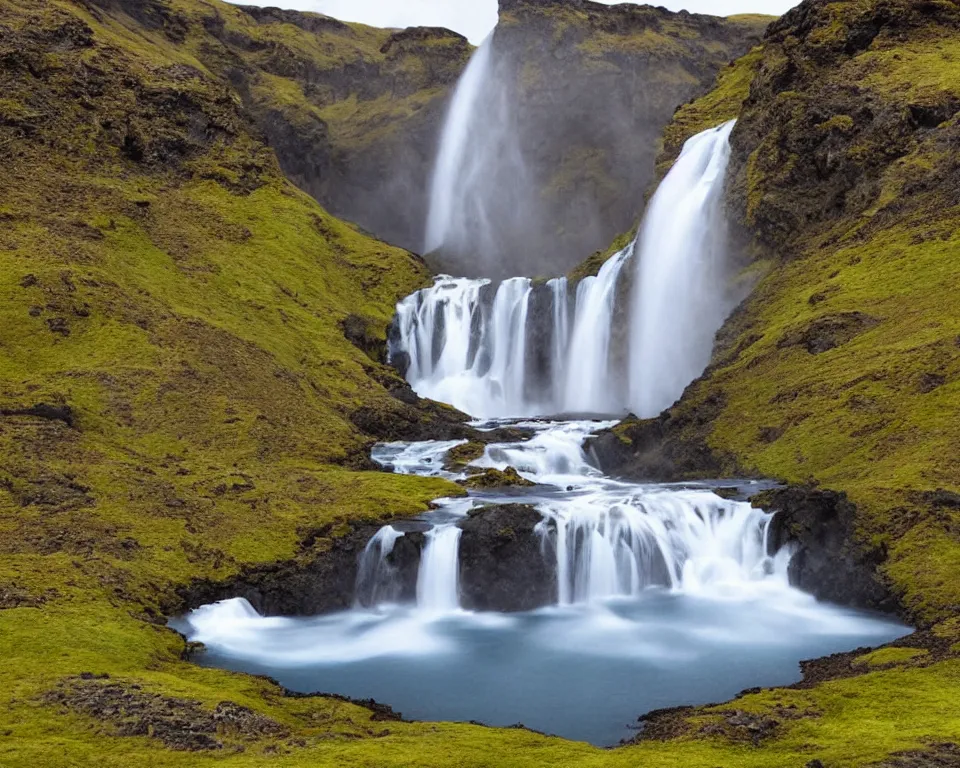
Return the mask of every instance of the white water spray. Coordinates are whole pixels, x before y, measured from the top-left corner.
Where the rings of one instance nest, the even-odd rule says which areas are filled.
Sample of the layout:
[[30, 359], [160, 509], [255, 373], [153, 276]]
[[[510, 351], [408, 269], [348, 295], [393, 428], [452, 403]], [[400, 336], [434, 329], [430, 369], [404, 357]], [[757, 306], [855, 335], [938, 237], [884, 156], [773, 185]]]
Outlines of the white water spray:
[[396, 578], [396, 572], [387, 559], [393, 551], [396, 541], [405, 535], [391, 526], [385, 526], [368, 542], [358, 564], [358, 571], [355, 588], [355, 606], [360, 607], [375, 606], [382, 603], [394, 602], [399, 596]]
[[423, 550], [417, 585], [417, 607], [430, 614], [442, 614], [456, 611], [459, 606], [459, 544], [461, 529], [451, 524], [434, 528], [426, 533], [427, 543]]
[[456, 88], [446, 119], [431, 184], [424, 253], [429, 254], [439, 251], [459, 264], [465, 274], [505, 274], [503, 266], [511, 256], [509, 243], [523, 242], [523, 237], [539, 227], [537, 204], [539, 192], [531, 180], [519, 143], [519, 132], [511, 89], [509, 68], [494, 53], [494, 37], [492, 33], [473, 55]]

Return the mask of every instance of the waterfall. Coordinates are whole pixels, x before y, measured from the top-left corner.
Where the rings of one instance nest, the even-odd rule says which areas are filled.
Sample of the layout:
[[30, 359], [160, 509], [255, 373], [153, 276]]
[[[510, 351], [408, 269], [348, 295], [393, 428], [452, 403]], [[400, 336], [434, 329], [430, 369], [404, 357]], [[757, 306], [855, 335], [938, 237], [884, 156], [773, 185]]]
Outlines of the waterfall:
[[632, 245], [605, 262], [597, 277], [588, 277], [581, 281], [577, 293], [576, 319], [566, 369], [567, 379], [564, 400], [564, 409], [569, 412], [594, 413], [613, 413], [622, 410], [622, 404], [616, 401], [616, 389], [611, 386], [609, 348], [617, 285], [623, 265], [632, 253]]
[[396, 572], [387, 559], [393, 551], [396, 541], [405, 534], [390, 526], [385, 526], [368, 542], [360, 558], [355, 588], [355, 606], [375, 606], [382, 603], [395, 601], [399, 596]]
[[551, 280], [547, 283], [551, 293], [551, 299], [553, 334], [551, 349], [551, 356], [550, 375], [552, 383], [551, 397], [554, 403], [562, 402], [565, 392], [566, 353], [569, 346], [569, 324], [568, 281], [566, 277], [562, 277]]
[[560, 604], [589, 603], [616, 597], [635, 597], [648, 587], [661, 586], [688, 593], [722, 594], [726, 589], [742, 593], [751, 585], [772, 577], [786, 585], [789, 552], [767, 555], [767, 530], [772, 516], [743, 502], [726, 501], [706, 491], [647, 492], [620, 499], [590, 495], [561, 504], [543, 505], [542, 511], [548, 524], [541, 525], [541, 535], [552, 544], [543, 550], [556, 552], [559, 600]]
[[[709, 363], [716, 332], [735, 303], [726, 287], [725, 229], [721, 202], [733, 122], [692, 137], [654, 196], [635, 240], [605, 263], [597, 276], [580, 280], [572, 312], [566, 277], [535, 286], [528, 278], [512, 278], [494, 286], [490, 281], [445, 277], [399, 303], [391, 355], [393, 361], [407, 360], [405, 376], [419, 395], [447, 403], [480, 418], [530, 417], [572, 413], [654, 416], [672, 404]], [[454, 102], [467, 101], [475, 74], [466, 73]], [[529, 312], [535, 291], [546, 291], [547, 299], [536, 303], [548, 317]], [[438, 211], [449, 203], [449, 189], [437, 201]], [[487, 66], [479, 51], [470, 66]], [[616, 354], [612, 343], [618, 322], [628, 333], [617, 332]], [[545, 324], [549, 329], [548, 339], [538, 330]], [[457, 180], [444, 178], [444, 184], [457, 184]], [[633, 288], [623, 291], [627, 277]], [[530, 348], [532, 338], [542, 349]]]
[[424, 253], [438, 255], [445, 264], [456, 262], [460, 274], [511, 274], [505, 268], [511, 257], [511, 244], [532, 240], [531, 233], [540, 229], [539, 192], [532, 180], [521, 151], [513, 91], [516, 75], [502, 57], [494, 56], [494, 37], [492, 33], [474, 53], [455, 90], [445, 121], [431, 184]]
[[651, 417], [673, 404], [710, 361], [715, 334], [733, 307], [725, 287], [726, 273], [724, 250], [726, 236], [722, 211], [722, 192], [730, 150], [729, 141], [735, 120], [691, 138], [651, 202], [642, 226], [632, 306], [630, 405], [639, 416]]
[[434, 528], [426, 533], [427, 541], [422, 555], [417, 584], [417, 607], [423, 611], [436, 614], [447, 613], [457, 610], [459, 606], [459, 541], [462, 529], [452, 525], [447, 525]]

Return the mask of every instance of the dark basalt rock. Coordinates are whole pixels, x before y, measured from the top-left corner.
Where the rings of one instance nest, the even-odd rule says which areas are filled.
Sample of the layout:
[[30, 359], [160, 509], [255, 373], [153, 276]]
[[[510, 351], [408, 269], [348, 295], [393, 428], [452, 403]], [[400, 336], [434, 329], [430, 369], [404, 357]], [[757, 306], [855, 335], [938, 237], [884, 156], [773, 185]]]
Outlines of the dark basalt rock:
[[460, 590], [462, 606], [468, 610], [513, 612], [530, 610], [555, 603], [557, 598], [557, 588], [555, 559], [542, 551], [541, 539], [535, 530], [542, 520], [540, 513], [530, 506], [512, 504], [482, 508], [471, 512], [468, 518], [458, 525], [463, 531], [460, 543]]
[[771, 524], [769, 539], [770, 547], [775, 550], [788, 545], [796, 548], [789, 569], [790, 583], [822, 599], [841, 604], [884, 611], [896, 611], [900, 605], [877, 569], [887, 558], [883, 547], [871, 547], [857, 537], [855, 518], [857, 509], [842, 492], [801, 487], [788, 487], [764, 492], [752, 499], [753, 505], [776, 512]]
[[45, 703], [82, 713], [101, 722], [110, 724], [120, 736], [148, 736], [158, 740], [172, 750], [192, 752], [223, 749], [223, 737], [253, 740], [266, 737], [283, 738], [289, 734], [288, 729], [279, 723], [246, 707], [227, 701], [220, 702], [213, 711], [208, 710], [198, 701], [170, 697], [146, 691], [139, 684], [110, 680], [107, 675], [83, 673], [77, 677], [65, 679], [43, 697]]
[[[369, 541], [382, 527], [377, 524], [355, 526], [348, 534], [329, 539], [329, 548], [306, 562], [302, 560], [249, 568], [237, 576], [224, 582], [198, 581], [181, 593], [185, 608], [193, 608], [221, 600], [239, 597], [245, 598], [262, 615], [311, 616], [349, 608], [353, 605], [360, 557]], [[422, 533], [414, 531], [407, 534], [396, 542], [391, 558], [398, 575], [397, 598], [401, 600], [415, 599], [417, 571], [424, 539]], [[328, 530], [321, 530], [307, 538], [303, 546], [308, 550], [330, 535]]]
[[[460, 593], [464, 609], [507, 612], [530, 610], [555, 603], [557, 594], [555, 559], [550, 551], [544, 553], [536, 528], [543, 518], [533, 507], [513, 504], [476, 509], [459, 526], [463, 531], [460, 542]], [[181, 592], [182, 603], [175, 610], [186, 610], [221, 600], [242, 597], [264, 616], [311, 616], [350, 608], [356, 601], [355, 589], [361, 554], [381, 526], [374, 524], [354, 527], [348, 534], [332, 538], [328, 529], [318, 531], [302, 543], [306, 552], [327, 546], [326, 550], [307, 558], [248, 569], [225, 582], [198, 581]], [[402, 532], [386, 560], [393, 572], [388, 599], [401, 603], [415, 603], [418, 573], [428, 524], [416, 521], [393, 523]], [[381, 585], [378, 596], [386, 597]]]
[[861, 312], [850, 312], [827, 315], [817, 319], [801, 328], [788, 331], [778, 342], [778, 348], [785, 348], [793, 346], [802, 346], [812, 355], [820, 354], [847, 343], [857, 336], [876, 326], [880, 321]]
[[74, 427], [74, 417], [72, 409], [69, 405], [53, 405], [45, 403], [40, 403], [29, 407], [19, 408], [6, 408], [0, 409], [0, 415], [9, 417], [14, 416], [31, 417], [51, 421], [61, 421], [69, 427]]
[[470, 477], [460, 482], [464, 487], [477, 489], [509, 487], [534, 487], [536, 483], [523, 478], [514, 467], [508, 467], [504, 470], [489, 469], [479, 474]]

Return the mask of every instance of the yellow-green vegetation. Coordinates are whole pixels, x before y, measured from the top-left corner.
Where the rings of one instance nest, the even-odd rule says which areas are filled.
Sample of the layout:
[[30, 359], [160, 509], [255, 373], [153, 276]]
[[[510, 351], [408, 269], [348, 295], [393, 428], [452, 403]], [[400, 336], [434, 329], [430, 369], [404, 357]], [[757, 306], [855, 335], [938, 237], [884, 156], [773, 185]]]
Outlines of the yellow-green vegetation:
[[[955, 6], [939, 3], [926, 16], [908, 3], [865, 2], [806, 4], [773, 27], [765, 43], [720, 76], [717, 91], [680, 109], [666, 139], [660, 162], [666, 168], [684, 141], [698, 131], [737, 116], [730, 175], [731, 207], [750, 243], [756, 289], [719, 335], [722, 342], [706, 375], [692, 385], [663, 421], [665, 449], [695, 472], [695, 451], [706, 440], [724, 473], [749, 473], [844, 491], [857, 507], [858, 536], [863, 543], [887, 554], [881, 570], [910, 615], [948, 643], [937, 652], [957, 656], [960, 572], [960, 320], [954, 308], [960, 284], [960, 266], [952, 256], [960, 246], [960, 209], [954, 145], [960, 135], [960, 58], [955, 51], [960, 19]], [[936, 661], [928, 648], [891, 647], [858, 657], [853, 667], [885, 671], [816, 686], [805, 693], [812, 702], [829, 701], [840, 687], [852, 696], [891, 701], [906, 693], [921, 697], [914, 708], [899, 715], [876, 712], [872, 723], [848, 723], [852, 755], [865, 765], [880, 758], [860, 736], [871, 731], [886, 752], [890, 743], [871, 729], [880, 724], [889, 732], [917, 727], [930, 745], [957, 732], [952, 710], [938, 712], [938, 688], [956, 685], [957, 661]], [[804, 725], [816, 745], [837, 726], [839, 713], [828, 706]]]
[[886, 647], [860, 656], [853, 663], [875, 667], [900, 664], [928, 656], [930, 652], [925, 649], [893, 647]]
[[[293, 698], [265, 679], [200, 668], [183, 660], [185, 642], [164, 623], [193, 579], [226, 579], [250, 565], [316, 557], [353, 523], [413, 514], [457, 488], [441, 481], [359, 471], [371, 441], [350, 418], [362, 407], [391, 414], [394, 375], [345, 336], [346, 328], [364, 327], [363, 341], [381, 341], [395, 300], [427, 279], [418, 259], [370, 239], [327, 213], [282, 177], [275, 156], [252, 133], [238, 93], [225, 81], [199, 31], [212, 8], [227, 25], [234, 11], [220, 3], [156, 2], [99, 5], [61, 0], [1, 0], [0, 10], [0, 162], [6, 175], [0, 198], [0, 674], [0, 763], [6, 766], [475, 766], [783, 766], [819, 759], [829, 766], [859, 766], [905, 750], [928, 750], [931, 739], [959, 740], [960, 661], [874, 669], [807, 690], [772, 690], [695, 712], [674, 737], [609, 752], [524, 731], [378, 720], [369, 709], [331, 698]], [[952, 535], [938, 522], [906, 527], [892, 562], [935, 582], [944, 563], [924, 535], [952, 553]], [[949, 460], [914, 444], [903, 451], [899, 478], [925, 488], [939, 484]], [[918, 273], [901, 288], [905, 308], [920, 299], [915, 281], [932, 276], [911, 236], [902, 247]], [[911, 338], [934, 339], [930, 321], [911, 315], [898, 350], [912, 366]], [[941, 615], [947, 594], [923, 582], [910, 593]], [[936, 409], [905, 410], [917, 430], [939, 430]], [[956, 637], [957, 623], [942, 622], [935, 631], [947, 642]], [[842, 284], [869, 290], [853, 271]], [[760, 720], [764, 737], [754, 741], [749, 725]], [[785, 458], [761, 457], [771, 467], [788, 466]], [[882, 349], [887, 366], [900, 358]]]
[[[730, 341], [708, 378], [691, 387], [680, 410], [691, 408], [720, 391], [724, 402], [707, 434], [711, 447], [741, 468], [795, 482], [810, 481], [847, 492], [860, 509], [863, 539], [887, 548], [886, 572], [917, 618], [930, 622], [947, 618], [960, 602], [960, 545], [956, 541], [957, 505], [952, 494], [960, 490], [960, 459], [952, 448], [960, 439], [960, 320], [951, 308], [960, 285], [960, 270], [949, 256], [957, 249], [960, 208], [952, 191], [957, 183], [946, 142], [958, 132], [956, 99], [960, 60], [952, 52], [955, 35], [949, 23], [915, 25], [909, 39], [884, 30], [855, 56], [839, 55], [825, 67], [792, 37], [746, 56], [750, 69], [759, 70], [753, 102], [734, 138], [734, 153], [743, 152], [743, 168], [733, 180], [735, 199], [741, 199], [745, 226], [760, 232], [763, 278], [731, 328]], [[827, 48], [845, 37], [841, 30], [870, 14], [873, 3], [827, 4], [806, 45]], [[865, 102], [906, 113], [904, 134], [892, 140], [891, 129], [862, 112]], [[763, 96], [764, 85], [790, 67], [798, 67], [792, 91], [779, 82], [773, 108]], [[688, 108], [715, 122], [729, 117], [728, 108], [706, 98]], [[857, 98], [825, 97], [834, 82], [860, 82]], [[813, 134], [815, 154], [801, 158], [789, 149], [800, 136]], [[921, 89], [903, 59], [926, 61]], [[834, 170], [814, 186], [817, 167]], [[757, 137], [759, 146], [750, 146], [742, 136]], [[830, 209], [831, 194], [844, 201]]]
[[619, 235], [605, 251], [598, 251], [590, 257], [576, 266], [567, 276], [569, 283], [574, 284], [589, 276], [597, 276], [604, 263], [628, 246], [636, 236], [636, 227], [632, 230]]
[[679, 154], [685, 141], [695, 135], [737, 117], [749, 93], [750, 85], [762, 60], [763, 48], [759, 47], [732, 63], [719, 74], [715, 88], [703, 97], [694, 100], [678, 109], [671, 124], [664, 131], [662, 149], [657, 161], [657, 179], [663, 177]]

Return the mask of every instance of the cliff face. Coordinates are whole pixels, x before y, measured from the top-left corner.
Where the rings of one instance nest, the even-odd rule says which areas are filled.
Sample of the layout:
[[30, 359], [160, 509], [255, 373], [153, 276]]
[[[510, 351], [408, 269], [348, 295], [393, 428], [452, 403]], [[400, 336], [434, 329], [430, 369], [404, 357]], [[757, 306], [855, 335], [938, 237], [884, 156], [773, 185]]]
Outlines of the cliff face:
[[421, 250], [429, 179], [449, 94], [473, 50], [465, 38], [446, 29], [425, 28], [392, 31], [344, 23], [320, 15], [251, 7], [239, 8], [220, 3], [206, 7], [202, 23], [210, 35], [198, 53], [203, 62], [233, 82], [277, 157], [286, 175], [338, 216], [357, 223], [383, 240], [415, 250]]
[[[463, 37], [444, 29], [422, 28], [394, 31], [344, 23], [318, 14], [182, 0], [97, 0], [130, 26], [151, 28], [187, 50], [206, 69], [229, 83], [278, 159], [285, 175], [337, 216], [357, 224], [384, 240], [418, 252], [423, 246], [431, 176], [450, 95], [474, 49]], [[706, 90], [719, 69], [755, 44], [769, 19], [761, 17], [726, 19], [671, 13], [653, 8], [565, 2], [504, 4], [496, 44], [507, 91], [520, 106], [515, 123], [533, 185], [524, 209], [537, 208], [536, 217], [515, 207], [496, 216], [505, 235], [500, 249], [511, 268], [485, 265], [488, 273], [561, 273], [629, 225], [648, 182], [656, 138], [677, 105]], [[432, 265], [457, 272], [476, 272], [476, 253]]]
[[[501, 15], [493, 43], [498, 88], [512, 106], [511, 126], [525, 173], [498, 157], [489, 158], [488, 165], [504, 164], [489, 186], [501, 192], [490, 194], [487, 206], [497, 224], [499, 243], [479, 269], [468, 238], [460, 253], [444, 252], [439, 267], [452, 272], [493, 276], [564, 273], [590, 253], [605, 246], [632, 223], [651, 179], [660, 134], [679, 105], [708, 90], [723, 67], [758, 43], [770, 17], [717, 18], [636, 5], [609, 6], [590, 2], [509, 0], [500, 4]], [[520, 202], [502, 190], [514, 188], [525, 174], [531, 191]]]

